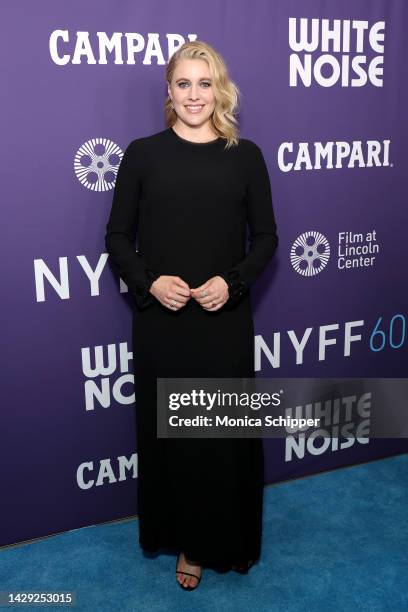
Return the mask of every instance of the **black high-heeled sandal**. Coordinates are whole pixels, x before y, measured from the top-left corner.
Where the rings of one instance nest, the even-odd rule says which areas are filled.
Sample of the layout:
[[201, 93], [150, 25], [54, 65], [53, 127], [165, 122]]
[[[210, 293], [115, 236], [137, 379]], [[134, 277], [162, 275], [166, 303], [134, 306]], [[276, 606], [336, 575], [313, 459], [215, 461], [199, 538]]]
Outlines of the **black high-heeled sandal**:
[[198, 576], [194, 574], [185, 571], [179, 570], [177, 570], [177, 568], [180, 556], [180, 552], [179, 554], [176, 563], [176, 575], [179, 573], [187, 575], [194, 577], [198, 580], [197, 584], [195, 586], [191, 586], [189, 585], [185, 586], [182, 584], [177, 580], [177, 582], [181, 588], [187, 591], [195, 590], [199, 585], [201, 580], [201, 576]]

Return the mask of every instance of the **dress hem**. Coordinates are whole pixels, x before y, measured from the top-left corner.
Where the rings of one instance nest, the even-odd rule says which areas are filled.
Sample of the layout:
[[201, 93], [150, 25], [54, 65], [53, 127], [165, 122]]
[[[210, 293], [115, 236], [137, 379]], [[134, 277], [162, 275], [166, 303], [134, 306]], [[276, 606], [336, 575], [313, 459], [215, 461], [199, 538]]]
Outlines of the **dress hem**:
[[259, 551], [251, 555], [244, 559], [242, 557], [235, 559], [223, 559], [219, 557], [216, 559], [198, 554], [183, 546], [169, 545], [149, 544], [138, 542], [144, 553], [155, 555], [162, 553], [168, 553], [177, 554], [183, 551], [188, 559], [204, 568], [214, 569], [220, 571], [228, 571], [235, 570], [241, 573], [248, 573], [252, 566], [256, 564], [260, 559], [261, 555]]

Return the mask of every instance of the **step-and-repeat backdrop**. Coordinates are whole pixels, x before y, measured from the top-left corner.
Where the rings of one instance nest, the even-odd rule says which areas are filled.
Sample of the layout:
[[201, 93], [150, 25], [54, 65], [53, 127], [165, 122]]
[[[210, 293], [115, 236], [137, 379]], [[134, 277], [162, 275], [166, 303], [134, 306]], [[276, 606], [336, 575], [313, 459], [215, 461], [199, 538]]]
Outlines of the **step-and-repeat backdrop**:
[[[405, 250], [407, 225], [407, 135], [406, 30], [408, 6], [404, 0], [325, 1], [259, 0], [214, 0], [202, 6], [184, 0], [92, 1], [62, 3], [8, 2], [3, 11], [1, 45], [2, 81], [2, 211], [2, 330], [1, 545], [137, 514], [136, 480], [138, 471], [131, 347], [132, 307], [124, 284], [114, 274], [103, 242], [118, 166], [129, 141], [164, 130], [165, 66], [173, 52], [186, 40], [204, 40], [220, 51], [241, 91], [240, 133], [260, 145], [269, 168], [280, 243], [273, 261], [252, 291], [255, 325], [256, 372], [260, 377], [404, 377], [407, 372], [407, 280]], [[289, 439], [265, 439], [267, 483], [405, 452], [408, 448], [406, 439], [359, 440], [350, 422], [349, 439], [326, 438], [296, 445]]]

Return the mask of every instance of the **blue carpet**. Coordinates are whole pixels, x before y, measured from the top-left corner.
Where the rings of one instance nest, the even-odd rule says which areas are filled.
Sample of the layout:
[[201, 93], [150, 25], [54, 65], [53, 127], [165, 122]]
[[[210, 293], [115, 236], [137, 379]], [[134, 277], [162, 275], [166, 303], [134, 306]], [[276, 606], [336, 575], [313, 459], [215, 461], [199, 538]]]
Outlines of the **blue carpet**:
[[[143, 554], [137, 544], [138, 520], [134, 519], [75, 530], [30, 543], [2, 549], [0, 557], [0, 591], [76, 591], [77, 604], [72, 610], [97, 612], [112, 611], [183, 611], [322, 612], [359, 610], [372, 612], [408, 610], [408, 454], [389, 458], [265, 487], [263, 551], [262, 560], [246, 575], [205, 570], [201, 583], [196, 591], [184, 593], [175, 581], [175, 556], [163, 554], [151, 559]], [[35, 605], [36, 610], [70, 609], [66, 607], [48, 607]], [[13, 609], [34, 609], [33, 605]]]

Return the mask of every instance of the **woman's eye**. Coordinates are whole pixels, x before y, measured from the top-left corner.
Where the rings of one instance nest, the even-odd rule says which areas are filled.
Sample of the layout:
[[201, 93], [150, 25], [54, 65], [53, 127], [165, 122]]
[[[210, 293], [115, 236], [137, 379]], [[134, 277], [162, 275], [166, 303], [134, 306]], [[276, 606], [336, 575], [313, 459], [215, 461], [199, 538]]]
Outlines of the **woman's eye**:
[[[204, 85], [206, 88], [211, 86], [211, 83], [207, 82], [202, 82], [201, 85]], [[179, 85], [180, 87], [184, 87], [186, 84], [188, 87], [189, 83], [187, 82], [180, 82]]]

